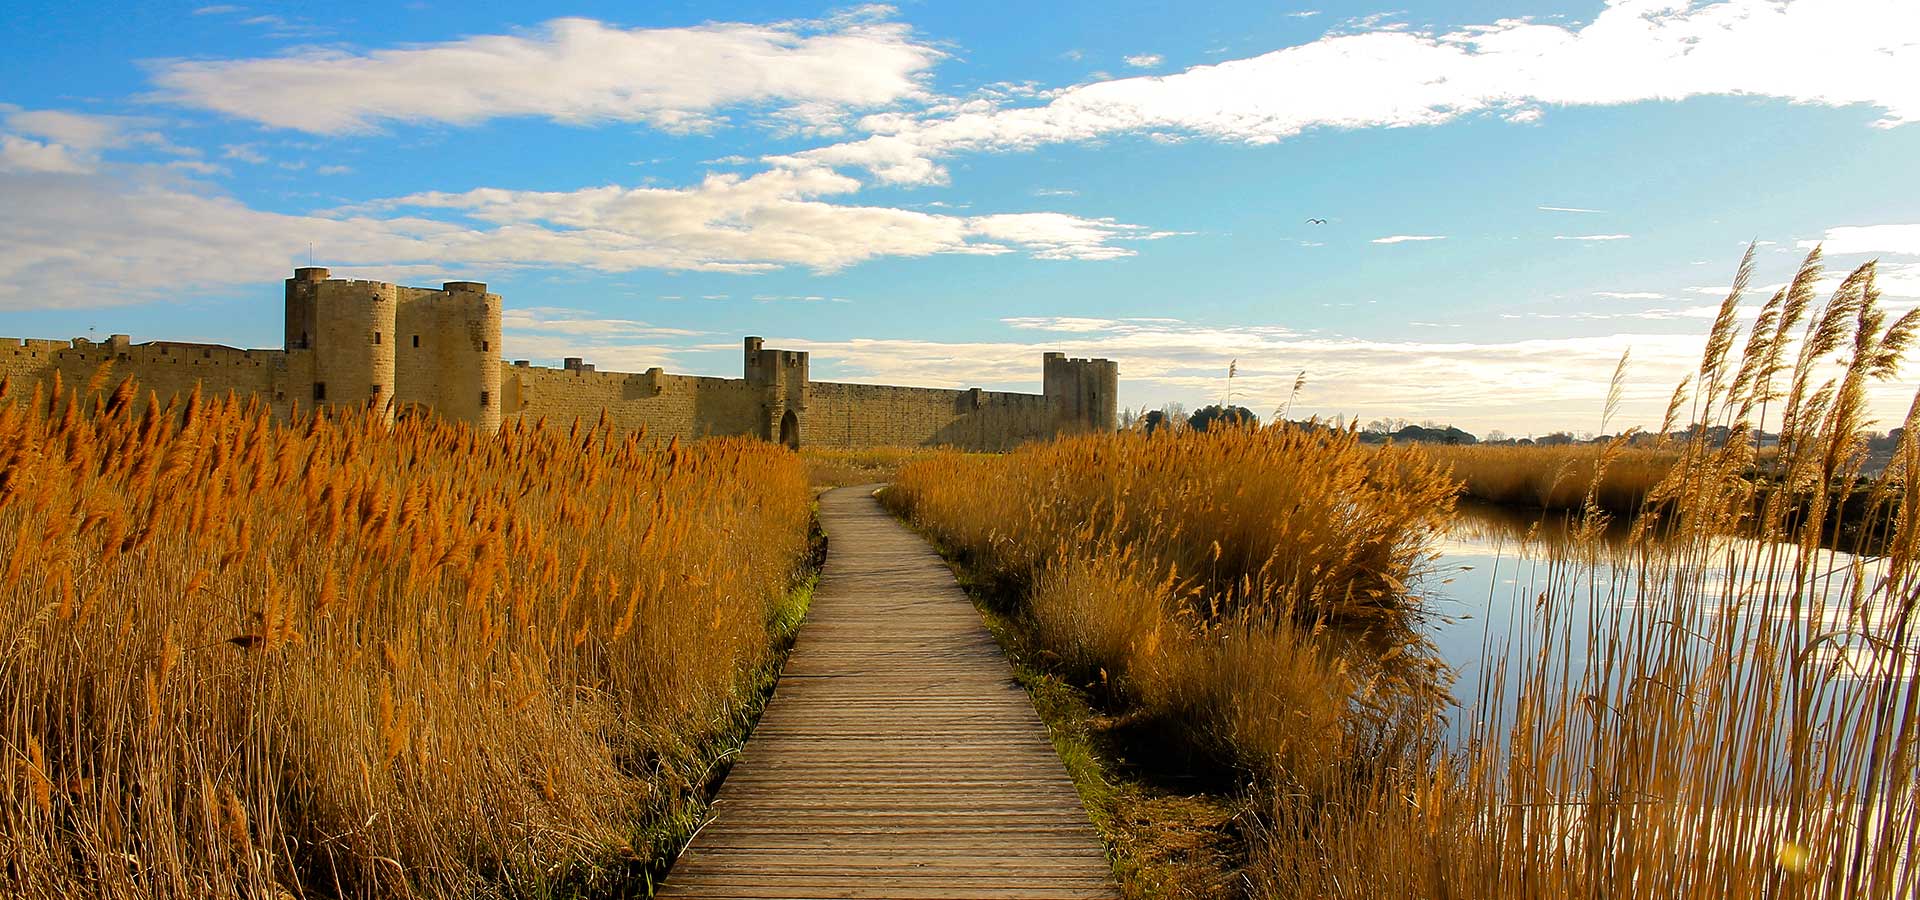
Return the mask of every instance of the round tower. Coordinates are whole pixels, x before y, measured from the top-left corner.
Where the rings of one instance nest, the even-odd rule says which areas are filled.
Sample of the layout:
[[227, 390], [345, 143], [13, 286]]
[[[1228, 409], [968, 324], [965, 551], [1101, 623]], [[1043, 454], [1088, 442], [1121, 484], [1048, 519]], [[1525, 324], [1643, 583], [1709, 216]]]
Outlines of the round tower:
[[284, 350], [309, 349], [316, 326], [315, 318], [320, 288], [330, 277], [329, 269], [318, 267], [303, 267], [294, 269], [294, 275], [285, 281]]
[[438, 332], [431, 337], [438, 351], [434, 354], [441, 386], [436, 409], [442, 416], [471, 423], [485, 433], [497, 432], [502, 420], [501, 378], [502, 298], [489, 292], [484, 282], [445, 282], [442, 294], [429, 301], [438, 309], [432, 319]]
[[[302, 295], [312, 290], [310, 329], [305, 332], [306, 345], [313, 353], [312, 406], [374, 407], [381, 418], [391, 422], [395, 375], [394, 347], [397, 298], [395, 285], [378, 282], [304, 279], [297, 275], [290, 283], [290, 313], [296, 286]], [[294, 325], [290, 316], [288, 327], [290, 347]]]

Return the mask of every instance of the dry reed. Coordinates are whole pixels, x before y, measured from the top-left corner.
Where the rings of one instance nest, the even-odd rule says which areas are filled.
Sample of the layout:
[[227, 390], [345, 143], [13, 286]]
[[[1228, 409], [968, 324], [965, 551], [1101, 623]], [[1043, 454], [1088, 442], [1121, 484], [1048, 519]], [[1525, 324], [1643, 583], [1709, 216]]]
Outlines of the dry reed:
[[[1556, 556], [1543, 583], [1519, 588], [1510, 635], [1489, 644], [1472, 705], [1453, 733], [1436, 726], [1417, 702], [1380, 711], [1381, 656], [1404, 658], [1422, 648], [1391, 623], [1420, 607], [1389, 589], [1411, 575], [1445, 501], [1440, 470], [1412, 455], [1370, 464], [1294, 431], [1080, 439], [987, 461], [930, 460], [903, 469], [895, 505], [1021, 599], [1028, 632], [1096, 692], [1118, 671], [1117, 702], [1167, 710], [1222, 744], [1254, 786], [1249, 894], [1278, 897], [1910, 898], [1920, 894], [1920, 565], [1920, 397], [1892, 466], [1863, 483], [1868, 384], [1892, 377], [1920, 327], [1920, 312], [1890, 322], [1879, 307], [1872, 263], [1852, 271], [1824, 303], [1815, 296], [1819, 251], [1751, 317], [1738, 309], [1754, 266], [1750, 249], [1712, 330], [1699, 369], [1676, 391], [1662, 435], [1682, 427], [1695, 437], [1638, 460], [1623, 440], [1595, 450], [1539, 451], [1539, 463], [1485, 492], [1579, 509], [1578, 539], [1601, 541], [1609, 507], [1639, 509], [1624, 547]], [[1846, 554], [1831, 511], [1853, 501], [1867, 508], [1855, 547], [1885, 548], [1877, 558]], [[1749, 435], [1766, 427], [1782, 433], [1779, 454], [1761, 458]], [[1325, 639], [1355, 626], [1390, 641]], [[1238, 451], [1289, 450], [1239, 468]]]
[[1403, 721], [1431, 715], [1445, 688], [1417, 627], [1420, 616], [1403, 587], [1426, 562], [1425, 544], [1451, 511], [1452, 484], [1413, 451], [1368, 449], [1350, 432], [1308, 431], [1284, 426], [1147, 436], [1139, 433], [1075, 437], [998, 456], [941, 455], [907, 465], [884, 496], [890, 504], [966, 561], [972, 574], [1018, 602], [1030, 635], [1061, 672], [1193, 754], [1231, 761], [1271, 783], [1316, 791], [1405, 731]]
[[304, 416], [276, 425], [257, 402], [187, 396], [165, 406], [126, 383], [106, 394], [104, 372], [87, 391], [13, 389], [0, 400], [0, 812], [0, 893], [11, 897], [534, 896], [660, 852], [644, 842], [661, 821], [683, 813], [708, 773], [706, 746], [755, 699], [757, 678], [773, 656], [768, 621], [793, 584], [810, 521], [804, 471], [794, 455], [768, 444], [733, 439], [661, 447], [601, 426], [510, 425], [494, 436], [424, 417], [385, 427], [362, 415]]

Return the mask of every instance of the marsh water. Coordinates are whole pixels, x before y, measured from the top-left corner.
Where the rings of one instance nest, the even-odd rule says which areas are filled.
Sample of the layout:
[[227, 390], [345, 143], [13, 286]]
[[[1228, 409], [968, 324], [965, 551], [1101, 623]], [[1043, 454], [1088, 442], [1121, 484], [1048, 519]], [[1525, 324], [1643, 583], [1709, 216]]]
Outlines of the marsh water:
[[[1658, 582], [1663, 590], [1673, 588], [1675, 578], [1686, 580], [1697, 597], [1733, 596], [1748, 609], [1766, 615], [1786, 616], [1787, 598], [1761, 596], [1770, 584], [1787, 584], [1796, 553], [1781, 545], [1730, 539], [1717, 543], [1691, 564], [1680, 568], [1644, 546], [1635, 551], [1625, 522], [1614, 522], [1585, 542], [1575, 538], [1576, 522], [1567, 512], [1518, 509], [1463, 501], [1426, 574], [1417, 582], [1434, 617], [1429, 632], [1441, 656], [1457, 672], [1453, 695], [1464, 708], [1476, 704], [1489, 666], [1504, 658], [1517, 662], [1535, 647], [1539, 598], [1546, 592], [1589, 614], [1564, 618], [1566, 649], [1578, 661], [1594, 628], [1606, 628], [1636, 606], [1645, 585]], [[1872, 588], [1884, 574], [1883, 560], [1821, 550], [1813, 559], [1818, 574], [1807, 581], [1827, 604], [1823, 630], [1848, 631], [1876, 621], [1882, 611], [1848, 602], [1858, 587]], [[1874, 662], [1870, 647], [1835, 639], [1822, 648], [1840, 678], [1860, 674]]]

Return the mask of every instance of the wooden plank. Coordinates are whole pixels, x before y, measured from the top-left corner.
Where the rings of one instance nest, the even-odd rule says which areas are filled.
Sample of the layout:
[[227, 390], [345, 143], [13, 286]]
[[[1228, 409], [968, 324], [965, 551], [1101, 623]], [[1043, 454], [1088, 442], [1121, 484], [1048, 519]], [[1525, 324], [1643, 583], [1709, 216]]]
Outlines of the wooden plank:
[[741, 758], [719, 792], [711, 817], [669, 872], [660, 896], [672, 898], [1015, 898], [1021, 900], [1117, 897], [1106, 855], [1039, 719], [974, 610], [931, 548], [880, 510], [870, 487], [833, 490], [821, 496], [821, 517], [830, 541], [826, 568], [781, 680]]

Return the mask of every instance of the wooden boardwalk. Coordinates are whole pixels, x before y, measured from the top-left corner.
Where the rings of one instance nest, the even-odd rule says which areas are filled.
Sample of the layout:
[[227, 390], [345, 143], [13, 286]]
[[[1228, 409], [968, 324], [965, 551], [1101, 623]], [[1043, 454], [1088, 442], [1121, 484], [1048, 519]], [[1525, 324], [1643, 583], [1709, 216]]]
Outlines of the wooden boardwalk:
[[778, 687], [743, 754], [717, 795], [714, 816], [670, 870], [660, 896], [677, 898], [1109, 898], [1117, 896], [1101, 842], [1027, 697], [973, 607], [931, 548], [881, 510], [869, 487], [837, 489], [821, 497], [821, 517], [830, 542], [826, 567]]

